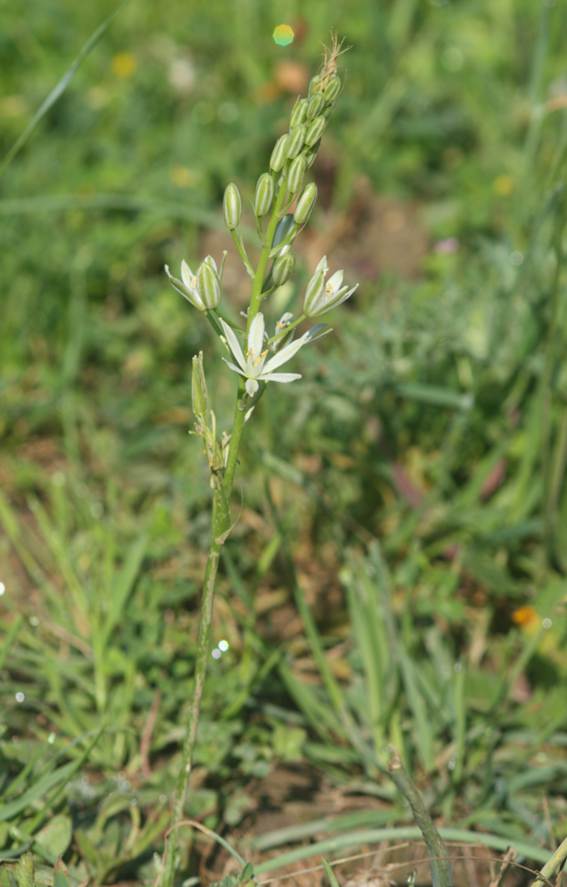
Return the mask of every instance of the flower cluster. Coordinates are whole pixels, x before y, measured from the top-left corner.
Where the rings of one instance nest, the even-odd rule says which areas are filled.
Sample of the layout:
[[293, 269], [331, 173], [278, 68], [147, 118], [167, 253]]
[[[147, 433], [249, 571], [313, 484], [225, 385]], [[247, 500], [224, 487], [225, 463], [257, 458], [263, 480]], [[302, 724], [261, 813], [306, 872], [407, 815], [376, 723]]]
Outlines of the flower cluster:
[[[343, 303], [353, 295], [358, 286], [344, 284], [342, 269], [330, 274], [326, 255], [320, 260], [306, 286], [301, 311], [295, 319], [289, 311], [278, 323], [274, 335], [268, 339], [262, 305], [264, 300], [289, 280], [296, 268], [292, 250], [296, 237], [308, 222], [317, 199], [317, 188], [314, 182], [305, 182], [305, 176], [315, 160], [330, 115], [341, 88], [336, 62], [341, 48], [336, 42], [326, 57], [321, 72], [310, 81], [307, 95], [298, 98], [291, 112], [288, 130], [275, 141], [267, 169], [258, 178], [251, 203], [261, 244], [260, 258], [256, 264], [251, 261], [240, 230], [243, 208], [242, 196], [236, 184], [231, 182], [225, 189], [223, 200], [224, 220], [246, 269], [253, 281], [251, 301], [246, 314], [246, 330], [241, 330], [220, 314], [224, 254], [219, 268], [211, 256], [206, 257], [195, 274], [186, 262], [182, 260], [180, 278], [173, 276], [166, 265], [166, 272], [175, 289], [195, 307], [205, 314], [231, 354], [231, 360], [224, 359], [229, 368], [243, 378], [239, 397], [255, 398], [267, 382], [287, 383], [301, 378], [300, 373], [279, 371], [303, 346], [321, 333], [321, 325], [294, 339], [294, 330], [306, 319], [320, 317]], [[207, 450], [215, 452], [208, 423]], [[204, 437], [205, 424], [202, 414], [197, 426]], [[204, 385], [202, 357], [197, 369]]]

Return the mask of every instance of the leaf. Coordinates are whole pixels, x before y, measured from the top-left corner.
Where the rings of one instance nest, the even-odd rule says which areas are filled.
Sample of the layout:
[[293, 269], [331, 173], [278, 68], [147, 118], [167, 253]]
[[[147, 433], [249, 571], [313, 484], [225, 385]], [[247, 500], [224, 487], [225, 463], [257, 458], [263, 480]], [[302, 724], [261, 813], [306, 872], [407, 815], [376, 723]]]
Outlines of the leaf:
[[72, 837], [72, 824], [70, 818], [64, 815], [56, 815], [35, 835], [35, 843], [55, 858], [61, 857], [70, 845]]

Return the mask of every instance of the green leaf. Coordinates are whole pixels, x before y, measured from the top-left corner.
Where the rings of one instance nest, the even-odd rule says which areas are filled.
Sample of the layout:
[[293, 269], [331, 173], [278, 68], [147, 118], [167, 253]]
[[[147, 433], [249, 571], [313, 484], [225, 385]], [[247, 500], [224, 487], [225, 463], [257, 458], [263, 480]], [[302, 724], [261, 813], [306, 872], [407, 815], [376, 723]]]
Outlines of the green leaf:
[[56, 815], [35, 835], [35, 843], [55, 858], [61, 857], [70, 845], [72, 837], [72, 824], [70, 818], [64, 815]]

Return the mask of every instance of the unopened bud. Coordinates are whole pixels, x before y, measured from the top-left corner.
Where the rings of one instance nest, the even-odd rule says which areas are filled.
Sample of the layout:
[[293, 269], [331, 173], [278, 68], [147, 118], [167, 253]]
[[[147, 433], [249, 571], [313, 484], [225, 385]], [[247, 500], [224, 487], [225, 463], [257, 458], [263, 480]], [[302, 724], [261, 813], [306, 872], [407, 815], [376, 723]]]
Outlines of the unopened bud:
[[274, 248], [284, 241], [294, 226], [294, 214], [288, 213], [282, 217], [278, 223], [273, 237], [272, 246]]
[[325, 88], [324, 93], [324, 98], [326, 103], [332, 103], [337, 97], [340, 91], [341, 87], [341, 81], [339, 77], [335, 75], [331, 79]]
[[321, 137], [326, 125], [326, 119], [322, 116], [318, 116], [308, 128], [305, 138], [305, 144], [312, 147]]
[[309, 183], [304, 190], [296, 206], [293, 218], [297, 225], [302, 225], [306, 223], [312, 211], [317, 198], [317, 186], [313, 183]]
[[220, 301], [221, 292], [218, 274], [214, 265], [214, 260], [209, 261], [209, 256], [200, 265], [197, 275], [199, 290], [202, 300], [206, 309], [209, 310], [216, 308]]
[[225, 222], [229, 230], [235, 230], [240, 222], [242, 205], [240, 193], [238, 188], [234, 183], [230, 183], [226, 188], [224, 193], [223, 206]]
[[304, 122], [306, 116], [308, 104], [308, 100], [304, 98], [299, 98], [293, 108], [290, 117], [290, 128], [294, 128]]
[[307, 113], [308, 120], [311, 120], [318, 116], [322, 110], [325, 104], [325, 100], [321, 93], [316, 93], [310, 97], [308, 104]]
[[279, 138], [275, 145], [270, 158], [270, 167], [273, 171], [278, 172], [283, 168], [287, 158], [287, 145], [288, 135], [286, 134]]
[[311, 98], [311, 96], [316, 93], [320, 90], [320, 85], [321, 79], [319, 75], [315, 75], [311, 80], [309, 84], [308, 90], [308, 94]]
[[274, 181], [272, 177], [269, 173], [264, 173], [259, 178], [257, 183], [255, 195], [254, 210], [256, 216], [260, 218], [269, 212], [273, 200], [274, 192]]
[[325, 278], [326, 274], [325, 270], [322, 268], [314, 273], [307, 286], [305, 295], [303, 308], [304, 312], [307, 316], [310, 316], [311, 311], [315, 309], [322, 294], [325, 284]]
[[300, 152], [304, 142], [305, 136], [305, 126], [301, 125], [291, 130], [289, 134], [286, 148], [287, 156], [290, 159], [296, 158]]
[[306, 168], [306, 163], [304, 157], [300, 155], [293, 160], [290, 166], [287, 179], [287, 184], [289, 191], [294, 195], [302, 186]]
[[272, 280], [277, 286], [281, 286], [287, 281], [294, 269], [295, 263], [295, 259], [291, 253], [285, 252], [276, 258], [272, 270]]
[[203, 363], [203, 352], [201, 351], [198, 355], [194, 355], [192, 359], [192, 378], [191, 382], [192, 394], [192, 409], [196, 417], [206, 420], [209, 410], [207, 389]]

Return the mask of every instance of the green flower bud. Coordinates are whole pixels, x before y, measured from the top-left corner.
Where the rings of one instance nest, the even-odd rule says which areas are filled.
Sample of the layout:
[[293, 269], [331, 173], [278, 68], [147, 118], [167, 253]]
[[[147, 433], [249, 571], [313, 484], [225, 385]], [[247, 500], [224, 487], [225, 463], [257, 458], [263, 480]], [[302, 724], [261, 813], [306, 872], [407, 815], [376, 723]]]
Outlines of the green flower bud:
[[295, 263], [295, 259], [290, 253], [281, 251], [283, 252], [275, 260], [272, 270], [272, 281], [278, 286], [283, 285], [289, 278], [294, 269]]
[[320, 91], [320, 87], [321, 79], [319, 75], [315, 75], [311, 80], [309, 84], [308, 90], [308, 94], [310, 97], [314, 94]]
[[318, 192], [315, 183], [309, 183], [306, 187], [297, 203], [293, 217], [296, 224], [299, 225], [304, 225], [308, 220], [316, 201]]
[[305, 153], [303, 156], [305, 157], [306, 164], [306, 168], [309, 169], [313, 164], [316, 158], [317, 152], [315, 151], [310, 151], [309, 153]]
[[221, 292], [219, 276], [213, 258], [207, 257], [201, 264], [197, 273], [197, 277], [200, 296], [206, 309], [209, 310], [216, 308], [220, 301]]
[[307, 118], [311, 120], [319, 115], [323, 108], [325, 103], [325, 99], [321, 93], [316, 93], [309, 99], [307, 111]]
[[294, 128], [304, 122], [306, 116], [308, 104], [308, 100], [304, 98], [299, 98], [293, 108], [290, 117], [290, 128]]
[[294, 225], [294, 215], [290, 213], [286, 213], [279, 221], [275, 231], [272, 243], [272, 247], [276, 247], [287, 237]]
[[287, 158], [287, 149], [288, 133], [279, 138], [275, 145], [270, 158], [270, 167], [273, 171], [278, 172], [283, 168]]
[[324, 98], [326, 103], [330, 103], [334, 102], [338, 95], [340, 91], [341, 87], [341, 81], [339, 77], [335, 75], [331, 79], [325, 88], [324, 93]]
[[229, 230], [235, 230], [240, 222], [242, 205], [240, 193], [238, 188], [234, 183], [230, 183], [226, 188], [224, 193], [223, 206], [225, 222]]
[[301, 188], [306, 168], [305, 158], [301, 155], [293, 160], [290, 166], [287, 179], [287, 185], [290, 192], [294, 194]]
[[326, 125], [326, 120], [324, 116], [319, 116], [312, 122], [307, 131], [305, 138], [305, 144], [312, 147], [321, 137]]
[[274, 192], [274, 181], [272, 176], [268, 173], [264, 173], [258, 179], [255, 193], [254, 212], [257, 217], [261, 218], [269, 212], [273, 200]]
[[307, 286], [305, 294], [303, 310], [306, 315], [310, 316], [311, 310], [316, 307], [323, 292], [325, 284], [326, 271], [322, 268], [318, 268], [311, 278]]
[[290, 131], [286, 147], [286, 152], [289, 159], [295, 158], [300, 152], [304, 142], [305, 136], [305, 126], [301, 125]]
[[209, 412], [209, 407], [208, 394], [203, 363], [203, 352], [201, 351], [198, 355], [194, 355], [192, 359], [192, 404], [193, 412], [196, 417], [206, 420]]

